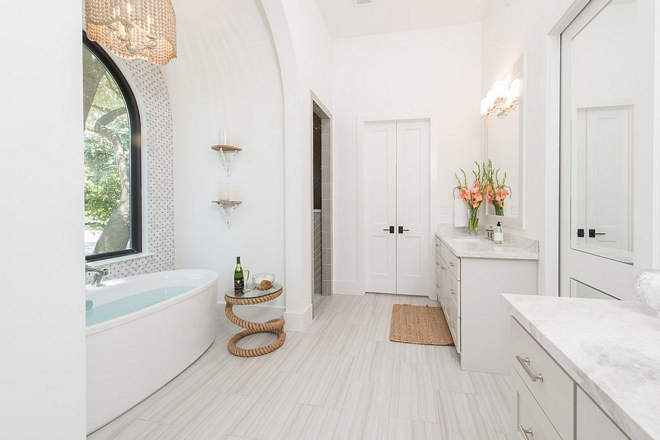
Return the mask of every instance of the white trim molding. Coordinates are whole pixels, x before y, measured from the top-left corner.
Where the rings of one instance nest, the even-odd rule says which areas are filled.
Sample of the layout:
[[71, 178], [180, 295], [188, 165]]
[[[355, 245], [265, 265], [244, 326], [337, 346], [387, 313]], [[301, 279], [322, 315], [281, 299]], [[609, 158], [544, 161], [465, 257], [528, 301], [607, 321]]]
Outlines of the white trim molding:
[[313, 317], [312, 314], [312, 304], [309, 304], [304, 311], [300, 313], [290, 312], [286, 311], [283, 315], [285, 322], [285, 331], [290, 332], [304, 332], [308, 329], [312, 322]]

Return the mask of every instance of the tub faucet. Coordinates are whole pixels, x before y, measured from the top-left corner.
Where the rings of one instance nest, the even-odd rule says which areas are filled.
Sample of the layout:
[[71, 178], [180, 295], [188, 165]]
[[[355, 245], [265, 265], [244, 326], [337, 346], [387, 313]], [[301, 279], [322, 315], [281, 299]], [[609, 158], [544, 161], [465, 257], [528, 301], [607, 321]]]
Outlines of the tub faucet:
[[92, 281], [91, 286], [100, 286], [103, 276], [107, 276], [108, 274], [108, 270], [104, 268], [98, 268], [90, 266], [86, 264], [85, 267], [85, 273], [92, 272], [96, 273], [93, 282]]

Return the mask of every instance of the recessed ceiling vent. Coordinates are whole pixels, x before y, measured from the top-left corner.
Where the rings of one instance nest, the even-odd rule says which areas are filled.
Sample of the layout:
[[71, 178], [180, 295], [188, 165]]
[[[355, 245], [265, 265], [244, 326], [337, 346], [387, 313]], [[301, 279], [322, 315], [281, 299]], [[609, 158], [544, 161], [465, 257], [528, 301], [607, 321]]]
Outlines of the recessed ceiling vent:
[[356, 6], [363, 6], [372, 4], [375, 1], [373, 0], [354, 0]]

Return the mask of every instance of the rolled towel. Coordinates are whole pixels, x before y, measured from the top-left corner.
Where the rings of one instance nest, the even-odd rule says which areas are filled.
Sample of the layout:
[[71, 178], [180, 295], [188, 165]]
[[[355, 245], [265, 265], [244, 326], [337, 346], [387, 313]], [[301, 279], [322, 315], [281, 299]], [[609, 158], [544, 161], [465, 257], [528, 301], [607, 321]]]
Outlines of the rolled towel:
[[467, 204], [463, 199], [459, 198], [454, 198], [454, 218], [453, 222], [455, 227], [459, 228], [468, 226], [468, 221]]
[[91, 300], [86, 300], [86, 311], [90, 310], [91, 308], [92, 310], [93, 305], [93, 301]]

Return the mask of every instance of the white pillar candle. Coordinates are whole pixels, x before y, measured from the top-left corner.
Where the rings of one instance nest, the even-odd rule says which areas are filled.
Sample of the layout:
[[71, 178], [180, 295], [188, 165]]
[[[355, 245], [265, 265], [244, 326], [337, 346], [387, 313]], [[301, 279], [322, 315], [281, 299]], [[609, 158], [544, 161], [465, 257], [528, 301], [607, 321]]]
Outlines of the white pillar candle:
[[221, 182], [220, 189], [220, 199], [223, 200], [232, 200], [230, 199], [231, 193], [230, 195], [231, 184], [228, 182]]
[[230, 142], [229, 139], [230, 130], [228, 128], [224, 127], [222, 128], [221, 129], [221, 145], [225, 145], [226, 146], [230, 145], [229, 142]]

